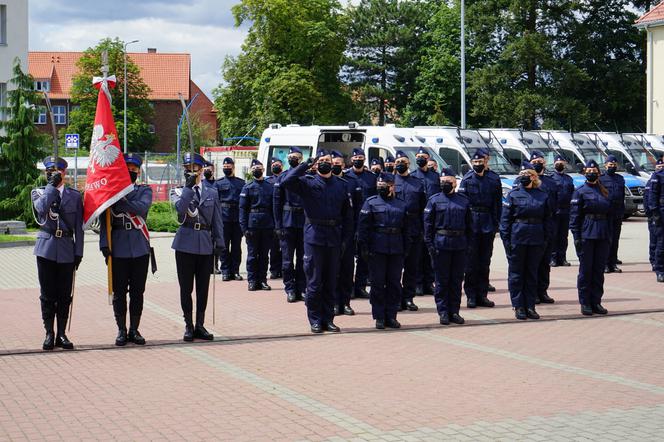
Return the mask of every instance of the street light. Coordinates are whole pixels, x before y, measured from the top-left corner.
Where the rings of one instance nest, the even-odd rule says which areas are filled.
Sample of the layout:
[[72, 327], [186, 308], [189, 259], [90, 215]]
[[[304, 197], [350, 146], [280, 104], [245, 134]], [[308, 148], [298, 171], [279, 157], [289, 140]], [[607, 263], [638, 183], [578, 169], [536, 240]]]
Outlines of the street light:
[[465, 1], [461, 0], [460, 8], [461, 6], [460, 18], [461, 26], [460, 30], [461, 34], [461, 46], [460, 50], [461, 56], [461, 117], [461, 128], [466, 129], [466, 83], [465, 60]]
[[124, 153], [127, 153], [127, 46], [131, 44], [139, 42], [139, 40], [134, 40], [124, 44], [124, 88], [123, 92], [124, 98], [124, 110], [123, 115], [124, 119], [123, 130], [123, 149]]

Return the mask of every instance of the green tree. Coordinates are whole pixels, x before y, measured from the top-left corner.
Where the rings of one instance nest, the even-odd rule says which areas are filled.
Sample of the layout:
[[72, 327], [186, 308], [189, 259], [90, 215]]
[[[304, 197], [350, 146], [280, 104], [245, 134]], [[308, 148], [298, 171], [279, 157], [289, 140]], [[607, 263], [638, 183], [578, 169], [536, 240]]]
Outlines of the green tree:
[[271, 122], [311, 124], [329, 124], [350, 119], [357, 114], [350, 97], [350, 92], [340, 83], [339, 72], [343, 58], [347, 21], [338, 2], [334, 0], [243, 0], [232, 9], [238, 26], [250, 21], [251, 26], [242, 48], [242, 53], [236, 57], [227, 57], [222, 68], [224, 83], [214, 90], [216, 108], [219, 112], [221, 133], [225, 136], [243, 135], [253, 129], [252, 134], [257, 135]]
[[6, 134], [1, 142], [0, 167], [0, 214], [1, 218], [18, 218], [28, 222], [32, 222], [30, 192], [39, 176], [36, 164], [47, 154], [47, 150], [43, 147], [47, 139], [38, 131], [34, 123], [35, 113], [35, 106], [40, 100], [33, 88], [35, 79], [22, 71], [20, 60], [16, 57], [13, 68], [13, 76], [10, 82], [11, 87], [8, 93], [7, 107], [1, 110], [7, 117], [6, 121], [0, 121], [0, 128], [4, 130]]
[[[92, 77], [101, 75], [101, 55], [104, 50], [108, 51], [109, 74], [114, 74], [117, 79], [116, 87], [111, 90], [112, 102], [111, 106], [121, 146], [123, 145], [123, 117], [124, 53], [123, 42], [117, 38], [113, 39], [108, 38], [100, 41], [98, 45], [85, 51], [77, 63], [79, 71], [72, 81], [72, 100], [78, 107], [71, 111], [68, 128], [59, 131], [62, 139], [65, 133], [79, 133], [81, 137], [81, 145], [86, 147], [90, 144], [96, 109], [98, 90], [92, 85]], [[156, 141], [156, 136], [149, 131], [149, 123], [153, 114], [153, 110], [148, 100], [150, 90], [140, 76], [140, 68], [128, 58], [127, 65], [127, 144], [129, 151], [141, 151], [150, 150]]]
[[[196, 152], [201, 146], [211, 146], [215, 139], [209, 137], [210, 129], [210, 124], [203, 122], [198, 113], [190, 113], [189, 116], [192, 129], [192, 136]], [[190, 146], [188, 129], [186, 121], [183, 122], [180, 135], [180, 140], [181, 150], [184, 152], [190, 150]]]

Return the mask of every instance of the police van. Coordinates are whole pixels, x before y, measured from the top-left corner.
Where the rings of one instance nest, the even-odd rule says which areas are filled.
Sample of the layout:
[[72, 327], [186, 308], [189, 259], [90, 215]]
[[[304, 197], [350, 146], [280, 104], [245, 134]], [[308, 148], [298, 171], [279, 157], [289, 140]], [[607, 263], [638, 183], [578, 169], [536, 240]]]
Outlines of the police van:
[[655, 168], [655, 160], [653, 155], [645, 149], [635, 137], [629, 135], [612, 132], [582, 132], [587, 136], [600, 148], [604, 150], [607, 154], [611, 154], [617, 157], [619, 164], [623, 165], [626, 171], [635, 176], [644, 178], [647, 182]]

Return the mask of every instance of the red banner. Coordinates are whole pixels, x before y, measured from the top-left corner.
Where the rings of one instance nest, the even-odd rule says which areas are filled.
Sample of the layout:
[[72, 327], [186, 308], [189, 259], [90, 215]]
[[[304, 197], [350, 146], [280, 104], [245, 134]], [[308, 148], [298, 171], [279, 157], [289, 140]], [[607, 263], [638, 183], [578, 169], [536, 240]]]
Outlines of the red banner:
[[113, 76], [106, 79], [94, 78], [94, 84], [99, 90], [93, 132], [91, 141], [89, 162], [85, 187], [84, 202], [84, 228], [92, 222], [109, 207], [130, 192], [133, 188], [119, 143], [111, 109], [111, 99], [109, 89], [115, 86], [115, 79]]

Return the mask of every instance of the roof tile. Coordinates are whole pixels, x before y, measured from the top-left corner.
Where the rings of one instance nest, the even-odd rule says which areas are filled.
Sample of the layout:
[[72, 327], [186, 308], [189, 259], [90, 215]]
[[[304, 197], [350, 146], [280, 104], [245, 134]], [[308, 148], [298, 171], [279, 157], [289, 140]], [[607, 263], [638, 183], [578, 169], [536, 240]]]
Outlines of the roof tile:
[[636, 24], [643, 25], [655, 22], [664, 22], [664, 2], [662, 2], [656, 6], [639, 18], [636, 22]]

